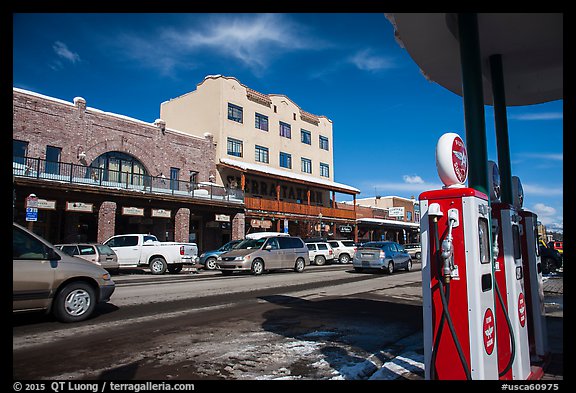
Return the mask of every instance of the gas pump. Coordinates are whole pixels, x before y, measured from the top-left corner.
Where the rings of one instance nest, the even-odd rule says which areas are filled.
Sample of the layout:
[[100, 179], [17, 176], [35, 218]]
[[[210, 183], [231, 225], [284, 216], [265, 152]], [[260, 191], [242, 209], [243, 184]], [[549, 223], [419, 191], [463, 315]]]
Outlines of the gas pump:
[[[524, 195], [520, 192], [515, 192], [513, 205], [501, 202], [499, 196], [491, 201], [492, 213], [492, 233], [494, 237], [494, 272], [496, 295], [496, 323], [498, 363], [500, 379], [527, 380], [531, 373], [528, 337], [526, 298], [524, 292], [524, 271], [520, 241], [522, 229], [520, 222], [519, 208]], [[490, 162], [493, 173], [497, 173], [496, 163]], [[494, 181], [495, 175], [489, 180]]]
[[[537, 226], [537, 214], [524, 209], [520, 206], [519, 214], [521, 218], [521, 244], [524, 275], [524, 280], [525, 298], [527, 310], [527, 319], [529, 346], [531, 358], [536, 362], [544, 362], [548, 357], [547, 329], [546, 325], [544, 296], [541, 261], [539, 253]], [[518, 177], [512, 176], [513, 189], [521, 190], [521, 184]]]
[[422, 259], [422, 275], [425, 373], [426, 379], [498, 379], [498, 359], [497, 352], [495, 298], [493, 284], [493, 273], [490, 249], [490, 218], [488, 196], [474, 189], [465, 187], [464, 183], [467, 177], [467, 152], [462, 140], [456, 133], [446, 133], [439, 138], [436, 148], [436, 165], [444, 187], [440, 190], [428, 191], [420, 194]]

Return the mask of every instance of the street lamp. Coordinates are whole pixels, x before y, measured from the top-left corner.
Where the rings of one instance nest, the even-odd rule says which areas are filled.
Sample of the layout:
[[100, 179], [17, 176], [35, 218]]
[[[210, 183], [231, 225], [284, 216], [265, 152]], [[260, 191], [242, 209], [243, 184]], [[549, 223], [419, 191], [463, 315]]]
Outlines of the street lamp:
[[319, 213], [318, 218], [319, 216], [319, 237], [322, 237], [322, 213]]

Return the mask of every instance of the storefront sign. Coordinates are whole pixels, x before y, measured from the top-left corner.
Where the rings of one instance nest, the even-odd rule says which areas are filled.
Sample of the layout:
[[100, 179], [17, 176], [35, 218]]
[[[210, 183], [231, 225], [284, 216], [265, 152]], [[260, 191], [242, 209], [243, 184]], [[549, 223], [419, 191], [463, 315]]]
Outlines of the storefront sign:
[[267, 229], [272, 227], [272, 222], [269, 220], [252, 219], [251, 222], [251, 227], [256, 228], [263, 228]]
[[67, 200], [65, 210], [68, 211], [81, 212], [92, 213], [93, 211], [93, 204], [91, 203], [77, 202], [68, 202]]
[[123, 215], [138, 216], [144, 216], [144, 208], [132, 207], [123, 207], [122, 209], [122, 213]]
[[152, 209], [151, 211], [151, 215], [152, 217], [167, 218], [171, 218], [171, 210], [157, 209]]
[[230, 222], [230, 215], [218, 214], [216, 214], [215, 217], [215, 221], [220, 222]]
[[339, 227], [339, 231], [342, 233], [351, 233], [352, 231], [352, 227], [348, 225], [340, 225]]
[[388, 216], [391, 217], [404, 217], [404, 207], [390, 207], [388, 211]]
[[38, 209], [51, 210], [55, 210], [56, 208], [56, 201], [54, 200], [52, 200], [38, 199], [37, 203], [37, 207]]

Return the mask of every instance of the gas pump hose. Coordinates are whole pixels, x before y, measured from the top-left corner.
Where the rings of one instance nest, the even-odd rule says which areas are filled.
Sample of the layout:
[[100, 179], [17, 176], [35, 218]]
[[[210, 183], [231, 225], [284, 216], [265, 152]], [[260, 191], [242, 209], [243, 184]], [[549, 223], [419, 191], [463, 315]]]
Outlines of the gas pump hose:
[[436, 375], [435, 361], [441, 334], [443, 329], [443, 321], [445, 320], [448, 324], [453, 340], [455, 344], [460, 361], [466, 376], [466, 380], [471, 380], [471, 374], [468, 365], [464, 356], [463, 351], [457, 336], [448, 308], [448, 301], [450, 293], [450, 284], [448, 281], [447, 286], [446, 293], [444, 293], [444, 284], [440, 272], [440, 268], [442, 265], [439, 256], [440, 245], [437, 219], [435, 216], [433, 220], [434, 224], [434, 235], [437, 264], [439, 271], [437, 272], [438, 276], [438, 286], [442, 303], [443, 309], [440, 324], [434, 344], [432, 354], [432, 369], [431, 375]]
[[514, 334], [511, 322], [505, 305], [502, 297], [496, 280], [494, 280], [495, 285], [495, 289], [499, 300], [502, 307], [508, 327], [510, 335], [511, 349], [511, 353], [509, 361], [507, 365], [503, 371], [499, 372], [499, 377], [504, 376], [512, 367], [515, 357], [515, 341]]

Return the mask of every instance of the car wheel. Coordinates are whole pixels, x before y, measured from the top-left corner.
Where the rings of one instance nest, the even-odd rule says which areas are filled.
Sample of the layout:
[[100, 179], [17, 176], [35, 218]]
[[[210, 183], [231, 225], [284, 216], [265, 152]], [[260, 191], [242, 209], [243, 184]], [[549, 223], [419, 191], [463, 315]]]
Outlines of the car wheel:
[[156, 275], [160, 275], [164, 274], [167, 268], [167, 265], [165, 260], [161, 257], [154, 257], [150, 262], [149, 267], [150, 269], [152, 274]]
[[170, 274], [176, 274], [182, 271], [183, 267], [181, 264], [169, 264], [167, 268]]
[[210, 257], [205, 262], [205, 268], [208, 270], [215, 270], [217, 266], [216, 263], [216, 258]]
[[251, 270], [252, 274], [256, 275], [260, 275], [263, 273], [264, 269], [264, 264], [262, 260], [258, 259], [252, 263]]
[[314, 262], [316, 265], [321, 266], [325, 264], [326, 260], [324, 256], [319, 255], [315, 257]]
[[387, 266], [387, 270], [386, 270], [388, 274], [392, 274], [394, 271], [394, 265], [392, 261], [390, 261]]
[[341, 254], [339, 258], [339, 262], [342, 264], [346, 264], [350, 262], [350, 256], [347, 254]]
[[408, 260], [406, 268], [406, 271], [409, 271], [407, 272], [411, 271], [412, 267], [412, 260], [410, 260], [412, 259]]
[[419, 260], [421, 259], [421, 252], [418, 252], [415, 254], [415, 258]]
[[304, 259], [300, 258], [299, 257], [296, 261], [294, 269], [295, 272], [300, 273], [304, 271], [305, 267], [305, 263]]
[[54, 301], [53, 312], [55, 317], [62, 322], [78, 322], [87, 319], [92, 313], [96, 305], [96, 292], [88, 283], [82, 282], [74, 282], [67, 285], [61, 290], [59, 292]]

